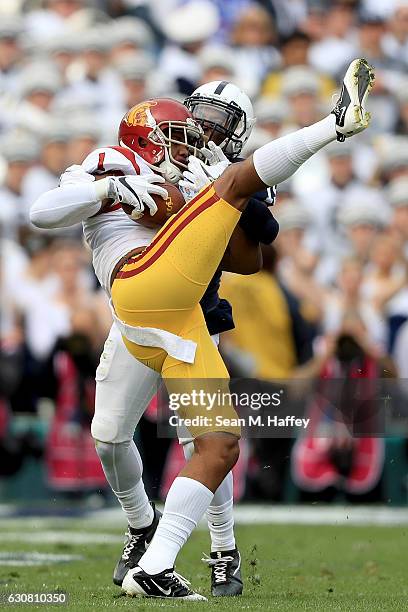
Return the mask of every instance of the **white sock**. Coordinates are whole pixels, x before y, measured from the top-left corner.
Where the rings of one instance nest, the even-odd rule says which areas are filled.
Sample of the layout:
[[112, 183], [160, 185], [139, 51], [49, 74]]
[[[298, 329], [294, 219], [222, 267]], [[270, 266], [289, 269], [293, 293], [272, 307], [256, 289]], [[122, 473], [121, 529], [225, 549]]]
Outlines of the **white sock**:
[[207, 509], [213, 497], [213, 493], [200, 482], [186, 477], [176, 477], [168, 493], [163, 514], [155, 534], [146, 552], [142, 557], [139, 563], [143, 570], [150, 574], [156, 574], [174, 566], [176, 556]]
[[[235, 547], [234, 526], [233, 509], [233, 477], [232, 472], [229, 472], [217, 489], [206, 514], [211, 540], [211, 552], [233, 550]], [[183, 445], [183, 451], [187, 461], [190, 459], [194, 452], [194, 445], [192, 441]]]
[[230, 471], [216, 491], [206, 514], [211, 538], [211, 552], [222, 551], [226, 551], [235, 549], [234, 525], [233, 510], [233, 477]]
[[134, 441], [127, 441], [119, 443], [108, 443], [96, 441], [96, 449], [106, 477], [125, 513], [129, 524], [136, 529], [147, 527], [153, 522], [154, 514], [145, 491], [142, 476], [142, 461]]
[[127, 491], [114, 491], [114, 492], [120, 503], [127, 517], [128, 522], [130, 526], [136, 529], [141, 529], [151, 525], [154, 517], [154, 513], [147, 497], [142, 479], [140, 479], [133, 488]]
[[331, 114], [321, 121], [268, 143], [255, 151], [253, 155], [253, 161], [256, 172], [264, 183], [271, 186], [279, 183], [292, 176], [300, 166], [322, 148], [336, 139], [335, 116]]

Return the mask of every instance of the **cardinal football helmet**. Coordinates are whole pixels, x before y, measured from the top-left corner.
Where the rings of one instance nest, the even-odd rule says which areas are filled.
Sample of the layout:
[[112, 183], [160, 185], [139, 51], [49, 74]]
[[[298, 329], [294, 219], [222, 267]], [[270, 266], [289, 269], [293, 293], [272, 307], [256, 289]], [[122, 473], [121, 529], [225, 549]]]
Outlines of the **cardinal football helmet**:
[[172, 152], [172, 145], [182, 145], [186, 147], [189, 155], [201, 156], [200, 150], [205, 144], [204, 134], [200, 125], [193, 119], [190, 111], [181, 103], [175, 100], [166, 98], [156, 98], [141, 103], [131, 108], [125, 115], [120, 124], [118, 135], [119, 145], [127, 147], [138, 154], [148, 165], [165, 176], [166, 180], [175, 183], [181, 178], [183, 169], [187, 169], [187, 159], [185, 164], [181, 161], [174, 158]]
[[212, 140], [222, 148], [227, 157], [231, 160], [235, 158], [240, 154], [250, 135], [256, 120], [254, 114], [252, 103], [247, 95], [237, 86], [227, 81], [212, 81], [197, 88], [190, 97], [186, 99], [184, 103], [191, 112], [193, 117], [202, 127], [208, 140]]

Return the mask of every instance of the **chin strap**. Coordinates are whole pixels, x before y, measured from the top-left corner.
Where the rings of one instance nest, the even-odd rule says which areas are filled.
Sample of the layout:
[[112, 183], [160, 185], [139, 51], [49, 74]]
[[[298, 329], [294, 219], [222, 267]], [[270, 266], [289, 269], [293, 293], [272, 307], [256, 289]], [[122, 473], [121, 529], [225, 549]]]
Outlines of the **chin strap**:
[[181, 170], [174, 164], [168, 160], [165, 160], [159, 164], [158, 167], [165, 178], [169, 182], [173, 184], [177, 184], [182, 177], [183, 176]]

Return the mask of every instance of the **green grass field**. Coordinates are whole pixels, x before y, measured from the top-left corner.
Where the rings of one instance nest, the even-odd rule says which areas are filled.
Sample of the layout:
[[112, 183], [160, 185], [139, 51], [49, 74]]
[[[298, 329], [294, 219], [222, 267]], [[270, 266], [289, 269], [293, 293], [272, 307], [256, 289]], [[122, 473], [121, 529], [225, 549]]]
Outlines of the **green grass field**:
[[[33, 610], [64, 609], [81, 611], [90, 610], [146, 610], [183, 607], [187, 609], [225, 610], [324, 611], [397, 611], [408, 610], [408, 527], [376, 527], [276, 525], [242, 526], [236, 529], [242, 554], [245, 583], [244, 595], [233, 600], [211, 598], [209, 590], [209, 570], [200, 560], [203, 552], [208, 552], [208, 534], [201, 530], [193, 534], [179, 558], [177, 570], [191, 581], [194, 588], [209, 597], [208, 603], [179, 602], [174, 603], [124, 597], [111, 581], [112, 570], [121, 548], [121, 535], [119, 530], [82, 521], [40, 520], [37, 525], [21, 520], [17, 521], [0, 521], [0, 554], [33, 552], [78, 555], [83, 558], [71, 562], [25, 567], [0, 564], [0, 592], [51, 592], [59, 589], [67, 593], [69, 598], [68, 606], [32, 605], [3, 605], [5, 609]], [[90, 543], [84, 538], [99, 534], [99, 543]], [[55, 542], [55, 536], [64, 533], [63, 542]]]

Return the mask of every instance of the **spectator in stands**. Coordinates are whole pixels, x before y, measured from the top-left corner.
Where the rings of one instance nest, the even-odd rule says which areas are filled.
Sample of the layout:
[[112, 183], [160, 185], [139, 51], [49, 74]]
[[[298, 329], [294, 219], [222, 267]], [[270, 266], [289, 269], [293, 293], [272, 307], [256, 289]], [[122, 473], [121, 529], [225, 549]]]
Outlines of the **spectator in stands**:
[[277, 67], [279, 63], [279, 55], [274, 45], [276, 38], [275, 24], [269, 13], [259, 5], [253, 4], [241, 12], [231, 32], [230, 41], [235, 52], [237, 73], [244, 89], [251, 97], [256, 95], [266, 74]]
[[398, 111], [395, 128], [395, 133], [402, 136], [408, 137], [408, 78], [405, 78], [402, 82], [396, 93], [396, 97], [398, 102]]
[[156, 85], [159, 87], [159, 91], [155, 91], [153, 95], [159, 95], [165, 91], [166, 83], [169, 82], [165, 79], [160, 79], [160, 74], [156, 74], [153, 69], [154, 65], [151, 57], [145, 53], [141, 52], [137, 52], [125, 54], [115, 65], [115, 69], [120, 79], [120, 98], [114, 108], [108, 105], [100, 115], [100, 126], [102, 130], [101, 140], [109, 142], [116, 142], [117, 136], [117, 126], [129, 108], [151, 97]]
[[388, 349], [391, 353], [398, 328], [408, 319], [408, 284], [407, 263], [404, 259], [401, 242], [391, 235], [381, 235], [375, 241], [371, 252], [370, 261], [362, 288], [364, 297], [376, 310], [388, 326]]
[[201, 73], [199, 54], [207, 42], [217, 31], [219, 24], [219, 14], [215, 7], [207, 0], [195, 0], [172, 11], [160, 24], [168, 41], [160, 55], [158, 67], [161, 73], [175, 81], [178, 90], [181, 94], [190, 95], [200, 81]]
[[65, 98], [88, 106], [95, 113], [111, 108], [115, 108], [120, 102], [121, 90], [119, 77], [109, 62], [110, 39], [112, 35], [110, 27], [106, 25], [100, 25], [87, 32], [85, 36], [80, 37], [80, 47], [77, 59], [71, 68], [71, 85], [64, 93]]
[[[60, 76], [64, 85], [69, 84], [70, 78], [71, 68], [77, 57], [77, 54], [80, 48], [80, 43], [79, 36], [72, 33], [65, 34], [62, 34], [54, 38], [46, 39], [43, 42], [41, 46], [39, 55], [45, 59], [51, 59], [53, 64], [58, 68]], [[33, 44], [33, 52], [37, 51], [38, 46]]]
[[281, 135], [288, 113], [287, 105], [284, 100], [271, 98], [266, 96], [259, 98], [255, 105], [255, 115], [257, 119], [256, 127], [265, 131], [274, 139]]
[[61, 174], [67, 166], [68, 161], [67, 157], [68, 125], [59, 122], [56, 124], [49, 123], [47, 131], [44, 134], [41, 143], [40, 163], [29, 171], [25, 177], [23, 193], [29, 208], [44, 191], [52, 189], [58, 186], [59, 182], [59, 178]]
[[47, 37], [51, 37], [59, 34], [63, 34], [70, 29], [73, 20], [79, 17], [81, 12], [88, 5], [87, 0], [43, 0], [39, 3], [41, 8], [29, 12], [25, 21], [28, 32], [35, 40], [40, 41]]
[[[0, 240], [0, 413], [5, 414], [7, 407], [5, 404], [8, 398], [14, 391], [21, 381], [22, 361], [22, 348], [24, 340], [24, 333], [16, 304], [12, 294], [6, 273], [7, 265], [7, 257], [10, 253], [9, 249], [5, 249], [5, 242], [4, 238]], [[0, 422], [3, 420], [0, 415]]]
[[319, 259], [305, 246], [305, 231], [310, 222], [310, 218], [306, 210], [295, 201], [287, 201], [278, 208], [276, 215], [281, 229], [275, 243], [279, 258], [277, 268], [278, 278], [283, 287], [293, 295], [299, 302], [303, 317], [315, 325], [320, 319], [323, 288], [316, 283], [313, 277], [314, 271]]
[[1, 234], [3, 238], [8, 238], [18, 242], [19, 238], [19, 231], [21, 227], [28, 224], [28, 213], [30, 204], [27, 200], [23, 191], [24, 180], [37, 157], [38, 151], [35, 141], [27, 135], [16, 135], [9, 133], [2, 143], [1, 150], [2, 155], [7, 163], [4, 181], [0, 188], [0, 220]]
[[345, 202], [343, 207], [339, 213], [339, 222], [344, 228], [346, 236], [348, 242], [347, 247], [348, 252], [359, 259], [364, 266], [369, 260], [375, 240], [383, 228], [387, 226], [389, 222], [389, 211], [381, 197], [373, 190], [367, 189], [356, 197], [352, 196], [349, 200]]
[[385, 150], [381, 152], [379, 163], [379, 177], [381, 181], [385, 185], [394, 180], [400, 177], [408, 176], [408, 139], [403, 137], [403, 138], [392, 137], [388, 138], [386, 136]]
[[146, 53], [152, 49], [154, 41], [152, 32], [149, 26], [143, 20], [130, 17], [122, 17], [114, 21], [112, 25], [110, 53], [110, 60], [112, 65], [125, 59], [130, 55], [133, 56], [135, 53], [142, 52]]
[[119, 74], [123, 81], [124, 92], [121, 112], [123, 116], [126, 110], [148, 98], [149, 96], [147, 77], [153, 68], [153, 64], [151, 58], [145, 54], [140, 52], [133, 54], [129, 54], [116, 65]]
[[[357, 257], [348, 257], [342, 261], [340, 270], [335, 288], [327, 293], [323, 302], [323, 332], [334, 336], [344, 329], [344, 322], [355, 315], [361, 323], [355, 326], [360, 332], [360, 341], [365, 345], [369, 340], [373, 354], [379, 355], [383, 353], [386, 346], [387, 336], [387, 330], [383, 318], [374, 305], [365, 299], [362, 291], [363, 275], [363, 264]], [[361, 331], [361, 326], [365, 328]]]
[[26, 235], [25, 246], [30, 256], [29, 262], [22, 276], [12, 286], [14, 298], [20, 315], [24, 323], [25, 345], [30, 357], [36, 364], [36, 368], [47, 359], [58, 337], [66, 335], [69, 330], [69, 321], [61, 310], [54, 306], [53, 299], [59, 285], [59, 281], [52, 268], [53, 239], [47, 236], [36, 234]]
[[282, 82], [282, 92], [284, 97], [288, 100], [289, 106], [289, 119], [294, 130], [310, 125], [322, 118], [322, 109], [318, 107], [321, 100], [319, 97], [319, 82], [318, 77], [312, 69], [304, 67], [294, 67], [288, 69], [283, 73]]
[[395, 0], [393, 12], [388, 23], [388, 31], [384, 39], [384, 46], [388, 55], [398, 62], [402, 61], [408, 67], [408, 6], [405, 0]]
[[[401, 250], [401, 242], [396, 241], [391, 235], [380, 235], [375, 241], [372, 247], [370, 261], [371, 265], [367, 271], [364, 282], [363, 289], [365, 296], [379, 312], [383, 313], [387, 310], [387, 306], [391, 306], [390, 302], [398, 298], [398, 294], [406, 287], [408, 282], [406, 265], [403, 258]], [[408, 318], [408, 309], [405, 314]]]
[[[308, 428], [299, 438], [293, 447], [291, 460], [292, 478], [301, 491], [301, 500], [310, 501], [318, 499], [332, 502], [339, 491], [345, 493], [349, 501], [363, 502], [381, 499], [381, 493], [377, 486], [381, 477], [384, 460], [384, 442], [377, 434], [383, 430], [382, 412], [378, 403], [380, 381], [393, 366], [389, 359], [380, 359], [377, 346], [373, 342], [371, 332], [351, 301], [342, 312], [342, 318], [334, 338], [327, 338], [325, 358], [313, 384], [316, 393], [303, 393], [307, 400], [307, 415], [310, 420]], [[350, 281], [344, 284], [352, 286], [351, 278], [358, 270], [352, 271], [350, 260], [343, 269]]]
[[[328, 3], [325, 19], [325, 30], [322, 39], [316, 42], [311, 46], [309, 56], [311, 65], [318, 71], [323, 73], [327, 73], [337, 80], [346, 64], [356, 56], [356, 46], [354, 41], [355, 31], [355, 15], [352, 6], [343, 0]], [[326, 60], [330, 57], [330, 63]]]
[[324, 38], [326, 31], [326, 14], [324, 5], [319, 1], [315, 2], [312, 2], [309, 6], [306, 14], [299, 27], [303, 31], [308, 35], [312, 43], [314, 42], [318, 42]]
[[396, 179], [389, 184], [388, 199], [392, 207], [392, 211], [391, 232], [395, 235], [397, 240], [402, 244], [405, 257], [406, 259], [408, 255], [408, 177], [402, 177]]
[[13, 18], [2, 17], [0, 23], [0, 84], [3, 94], [9, 94], [17, 91], [18, 85], [19, 75], [21, 68], [21, 61], [23, 57], [23, 50], [21, 44], [22, 24], [22, 20], [17, 17]]
[[47, 130], [52, 110], [52, 105], [61, 83], [57, 69], [53, 64], [36, 62], [25, 66], [19, 77], [19, 99], [17, 93], [7, 99], [3, 98], [0, 102], [2, 114], [0, 122], [5, 130], [20, 129], [31, 133], [39, 137]]
[[[84, 264], [89, 264], [88, 259], [85, 255], [83, 247], [74, 242], [55, 246], [53, 256], [53, 268], [58, 281], [58, 287], [52, 298], [53, 306], [62, 312], [72, 330], [73, 320], [76, 326], [80, 326], [82, 331], [91, 341], [91, 345], [96, 353], [100, 350], [111, 326], [111, 318], [108, 304], [101, 294], [93, 292], [89, 284], [89, 280]], [[102, 299], [106, 316], [100, 316], [101, 312], [99, 303]]]
[[308, 36], [302, 32], [296, 31], [286, 37], [281, 39], [279, 46], [280, 50], [281, 58], [279, 69], [274, 71], [267, 76], [262, 87], [262, 95], [274, 97], [279, 97], [282, 92], [282, 72], [291, 67], [296, 66], [308, 66], [308, 56], [310, 44], [310, 40]]
[[203, 48], [199, 55], [199, 60], [201, 71], [200, 85], [209, 82], [217, 80], [223, 81], [221, 80], [231, 81], [235, 83], [240, 80], [235, 74], [236, 66], [236, 61], [233, 51], [227, 46], [222, 46], [208, 45]]
[[[330, 283], [333, 279], [336, 269], [338, 257], [345, 254], [344, 236], [339, 225], [339, 215], [344, 207], [344, 203], [353, 199], [356, 203], [365, 191], [361, 181], [355, 174], [355, 150], [347, 140], [344, 144], [333, 143], [326, 148], [325, 154], [321, 161], [320, 174], [320, 181], [315, 177], [314, 189], [302, 188], [303, 184], [297, 191], [298, 198], [312, 218], [307, 230], [306, 237], [306, 243], [311, 250], [322, 258], [316, 271], [318, 281], [324, 284]], [[323, 172], [326, 167], [328, 172]]]
[[66, 155], [66, 166], [74, 164], [80, 164], [87, 156], [90, 153], [97, 148], [101, 135], [101, 131], [98, 126], [95, 125], [91, 117], [87, 115], [80, 115], [73, 119], [68, 141]]
[[358, 34], [358, 42], [357, 55], [364, 57], [371, 63], [376, 66], [376, 79], [370, 103], [370, 108], [377, 118], [375, 128], [376, 131], [390, 131], [394, 123], [395, 115], [395, 105], [393, 100], [390, 95], [394, 88], [398, 88], [398, 81], [401, 79], [404, 66], [401, 61], [393, 59], [387, 55], [384, 46], [384, 38], [386, 31], [385, 20], [383, 16], [367, 11], [361, 12]]

